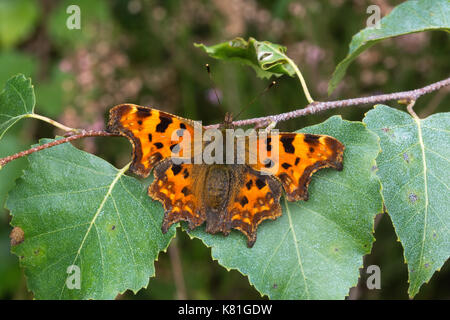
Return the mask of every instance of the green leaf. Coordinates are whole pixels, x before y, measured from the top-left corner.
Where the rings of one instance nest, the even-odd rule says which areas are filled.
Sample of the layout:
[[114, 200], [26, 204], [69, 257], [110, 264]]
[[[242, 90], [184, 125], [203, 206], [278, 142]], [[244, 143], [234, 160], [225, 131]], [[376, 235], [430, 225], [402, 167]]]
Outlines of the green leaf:
[[450, 113], [441, 113], [435, 114], [425, 119], [416, 119], [404, 112], [379, 104], [375, 109], [368, 112], [364, 120], [369, 129], [373, 130], [380, 138], [382, 151], [377, 159], [378, 169], [377, 173], [382, 182], [385, 205], [394, 225], [397, 234], [403, 246], [405, 259], [408, 265], [409, 275], [409, 293], [411, 297], [415, 296], [424, 282], [428, 282], [435, 271], [440, 269], [450, 255], [450, 200], [449, 196], [450, 166]]
[[325, 169], [315, 173], [309, 188], [310, 200], [288, 203], [282, 199], [283, 207], [283, 215], [275, 221], [265, 221], [258, 227], [258, 238], [253, 248], [247, 248], [245, 236], [234, 230], [228, 237], [206, 234], [203, 229], [197, 229], [190, 233], [212, 248], [212, 257], [227, 269], [236, 269], [249, 277], [249, 281], [261, 294], [273, 299], [342, 299], [347, 295], [350, 287], [356, 285], [363, 262], [363, 256], [369, 253], [374, 240], [373, 236], [374, 216], [382, 210], [382, 201], [379, 181], [373, 169], [379, 150], [378, 138], [360, 122], [348, 122], [335, 115], [322, 124], [306, 128], [300, 131], [316, 134], [326, 134], [336, 137], [345, 145], [344, 162], [344, 170], [340, 172], [332, 169]]
[[[126, 168], [118, 170], [102, 159], [77, 149], [69, 144], [64, 144], [30, 155], [29, 167], [10, 194], [7, 203], [13, 217], [11, 224], [22, 228], [25, 233], [25, 241], [11, 250], [19, 256], [21, 265], [25, 268], [29, 289], [33, 291], [36, 299], [112, 299], [129, 288], [135, 292], [148, 284], [149, 277], [155, 275], [154, 262], [161, 251], [166, 249], [175, 232], [174, 226], [165, 236], [161, 233], [162, 213], [160, 204], [152, 201], [146, 194], [145, 186], [133, 178], [124, 175]], [[73, 265], [79, 266], [81, 274], [81, 289], [69, 289], [65, 283], [69, 276], [67, 269]]]
[[[26, 167], [27, 163], [24, 158], [20, 158], [13, 161], [6, 166], [0, 170], [0, 216], [4, 211], [3, 207], [5, 202], [7, 193], [14, 185], [14, 181], [22, 174], [22, 170]], [[0, 158], [2, 158], [23, 150], [27, 147], [23, 140], [18, 137], [19, 133], [15, 135], [9, 135], [0, 141]]]
[[15, 123], [21, 119], [33, 113], [35, 104], [35, 97], [32, 84], [31, 83], [31, 79], [27, 79], [24, 75], [17, 75], [8, 80], [3, 91], [0, 94], [0, 140], [5, 132]]
[[201, 48], [210, 56], [216, 59], [235, 61], [251, 66], [256, 72], [258, 77], [263, 78], [269, 78], [273, 75], [278, 77], [284, 74], [291, 76], [295, 76], [295, 71], [289, 63], [289, 59], [286, 54], [286, 47], [266, 41], [258, 41], [251, 37], [247, 42], [242, 38], [238, 37], [230, 41], [221, 43], [211, 46], [206, 46], [202, 44], [193, 44], [197, 47]]
[[417, 1], [407, 1], [397, 6], [386, 16], [380, 20], [381, 27], [378, 29], [372, 27], [368, 27], [362, 30], [353, 37], [349, 47], [349, 51], [347, 55], [338, 65], [332, 76], [329, 84], [328, 93], [331, 94], [344, 76], [349, 65], [358, 55], [378, 42], [384, 39], [411, 33], [434, 30], [439, 30], [450, 31], [450, 0], [419, 0]]
[[27, 37], [32, 31], [38, 19], [39, 13], [39, 8], [35, 0], [4, 0], [0, 2], [0, 47], [5, 48], [10, 48], [20, 41]]

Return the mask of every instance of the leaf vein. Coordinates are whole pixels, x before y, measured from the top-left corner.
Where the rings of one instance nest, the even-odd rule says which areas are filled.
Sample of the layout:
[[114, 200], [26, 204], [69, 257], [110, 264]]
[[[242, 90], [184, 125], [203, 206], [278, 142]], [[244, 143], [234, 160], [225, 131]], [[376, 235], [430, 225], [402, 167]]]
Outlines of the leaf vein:
[[[290, 230], [292, 231], [292, 234], [294, 242], [296, 252], [297, 256], [297, 260], [301, 271], [305, 286], [305, 292], [308, 299], [310, 298], [310, 295], [306, 278], [304, 271], [300, 253], [300, 250], [298, 244], [297, 239], [292, 221], [291, 213], [287, 203], [287, 201], [285, 197], [285, 205], [286, 211], [288, 218]], [[283, 291], [282, 296], [285, 295]], [[287, 284], [285, 289], [286, 290], [287, 288]]]
[[[98, 216], [106, 203], [107, 200], [110, 196], [113, 189], [116, 184], [127, 170], [128, 170], [130, 163], [120, 170], [118, 170], [116, 177], [115, 177], [106, 193], [93, 217], [91, 222], [87, 230], [78, 250], [73, 262], [72, 265], [74, 265], [80, 254], [88, 235]], [[62, 295], [65, 287], [65, 285], [63, 285], [59, 297], [60, 299]]]

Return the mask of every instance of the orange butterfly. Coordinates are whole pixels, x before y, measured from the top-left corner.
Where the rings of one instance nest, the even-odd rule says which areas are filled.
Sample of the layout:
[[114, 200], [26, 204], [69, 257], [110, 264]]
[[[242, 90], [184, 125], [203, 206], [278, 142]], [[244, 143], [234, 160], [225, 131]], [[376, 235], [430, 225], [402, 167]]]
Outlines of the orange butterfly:
[[[203, 141], [196, 147], [195, 133], [202, 135], [207, 131], [194, 121], [151, 108], [130, 104], [122, 104], [111, 109], [107, 131], [128, 137], [133, 146], [133, 159], [130, 170], [143, 177], [147, 177], [153, 168], [155, 178], [148, 191], [150, 196], [163, 204], [165, 211], [162, 230], [165, 234], [171, 225], [182, 220], [188, 222], [190, 230], [206, 222], [206, 232], [213, 234], [219, 232], [228, 235], [232, 228], [238, 229], [248, 237], [248, 247], [252, 247], [256, 240], [257, 227], [264, 219], [277, 219], [282, 213], [279, 201], [283, 187], [288, 201], [308, 200], [307, 190], [312, 174], [322, 168], [331, 167], [342, 171], [344, 145], [331, 136], [296, 133], [269, 133], [256, 138], [256, 149], [248, 147], [250, 138], [246, 137], [245, 149], [239, 150], [233, 142], [231, 151], [226, 149], [231, 138], [222, 139], [220, 143], [224, 146], [225, 154], [217, 156], [221, 161], [214, 163], [199, 163], [195, 161], [197, 156], [211, 146], [211, 141]], [[227, 116], [220, 128], [223, 136], [227, 136], [225, 130], [233, 128], [231, 116]], [[230, 164], [225, 160], [228, 152], [235, 161], [239, 157], [245, 161]]]

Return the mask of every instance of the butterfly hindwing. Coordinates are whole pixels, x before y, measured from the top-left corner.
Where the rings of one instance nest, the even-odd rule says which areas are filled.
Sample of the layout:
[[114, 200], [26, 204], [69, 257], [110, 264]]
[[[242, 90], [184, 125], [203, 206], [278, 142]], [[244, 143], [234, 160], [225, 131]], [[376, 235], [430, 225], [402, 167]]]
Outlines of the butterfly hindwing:
[[202, 185], [196, 183], [198, 176], [197, 168], [190, 164], [175, 164], [171, 159], [166, 159], [156, 166], [154, 170], [155, 179], [149, 188], [149, 195], [154, 199], [160, 201], [163, 205], [165, 211], [162, 229], [165, 234], [171, 225], [180, 221], [188, 221], [190, 229], [192, 229], [202, 224], [205, 220], [205, 216], [201, 209], [201, 200], [197, 196], [197, 188]]
[[[338, 170], [342, 170], [342, 166], [344, 145], [335, 138], [325, 135], [320, 135], [297, 133], [280, 133], [276, 134], [269, 134], [261, 140], [258, 141], [258, 159], [256, 164], [251, 165], [254, 169], [266, 174], [270, 174], [276, 177], [281, 183], [286, 193], [288, 201], [308, 200], [308, 195], [307, 190], [312, 174], [318, 170], [323, 168], [332, 167]], [[262, 154], [267, 154], [261, 157], [260, 148], [266, 148]]]
[[230, 200], [228, 207], [229, 216], [231, 220], [231, 227], [239, 230], [247, 236], [248, 240], [248, 247], [252, 247], [256, 239], [256, 233], [258, 225], [264, 220], [269, 219], [275, 219], [282, 214], [279, 201], [281, 194], [281, 187], [278, 181], [274, 177], [267, 175], [263, 175], [247, 166], [242, 176], [241, 182], [234, 195]]
[[[108, 132], [124, 135], [130, 140], [133, 146], [133, 161], [130, 168], [131, 171], [144, 177], [148, 176], [152, 168], [162, 160], [171, 157], [175, 152], [179, 157], [183, 157], [185, 150], [189, 149], [188, 158], [191, 154], [192, 146], [190, 145], [191, 137], [194, 137], [194, 128], [195, 122], [161, 111], [152, 108], [140, 106], [132, 104], [123, 104], [115, 107], [110, 110], [110, 119], [107, 128]], [[184, 141], [187, 142], [188, 146], [180, 147]]]

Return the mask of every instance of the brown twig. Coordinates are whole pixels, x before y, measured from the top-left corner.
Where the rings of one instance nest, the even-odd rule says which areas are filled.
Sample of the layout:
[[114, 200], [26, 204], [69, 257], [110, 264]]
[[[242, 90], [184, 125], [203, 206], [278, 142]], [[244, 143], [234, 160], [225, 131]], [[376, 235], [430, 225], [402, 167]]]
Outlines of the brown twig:
[[[420, 97], [425, 94], [438, 90], [443, 87], [450, 85], [450, 77], [440, 81], [429, 85], [422, 88], [408, 91], [350, 99], [324, 102], [315, 102], [308, 104], [305, 108], [281, 114], [244, 120], [234, 121], [233, 124], [239, 126], [254, 124], [266, 124], [275, 123], [332, 109], [350, 106], [359, 105], [371, 104], [394, 100], [416, 101]], [[105, 131], [85, 130], [79, 131], [70, 131], [68, 137], [32, 148], [4, 158], [0, 158], [0, 169], [6, 164], [13, 160], [47, 148], [71, 141], [86, 137], [99, 136], [116, 136], [119, 134], [112, 134]], [[206, 129], [217, 128], [220, 124], [205, 126]], [[412, 108], [412, 104], [407, 111]]]
[[52, 142], [37, 146], [32, 148], [1, 159], [0, 160], [0, 169], [5, 165], [10, 162], [14, 160], [25, 156], [44, 149], [59, 145], [64, 143], [83, 138], [87, 137], [100, 136], [118, 136], [115, 134], [109, 133], [105, 131], [85, 130], [81, 130], [80, 132], [58, 140]]
[[[384, 94], [358, 98], [324, 102], [315, 102], [308, 104], [305, 108], [281, 114], [244, 120], [241, 120], [233, 122], [234, 125], [239, 126], [254, 124], [285, 121], [291, 119], [312, 114], [315, 114], [327, 110], [357, 105], [373, 104], [387, 101], [398, 100], [410, 100], [408, 101], [416, 100], [423, 95], [437, 90], [443, 87], [450, 85], [450, 77], [422, 88], [413, 90], [388, 94]], [[217, 128], [220, 124], [215, 124], [204, 127], [208, 129]]]

